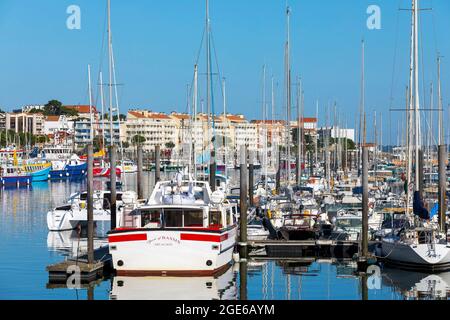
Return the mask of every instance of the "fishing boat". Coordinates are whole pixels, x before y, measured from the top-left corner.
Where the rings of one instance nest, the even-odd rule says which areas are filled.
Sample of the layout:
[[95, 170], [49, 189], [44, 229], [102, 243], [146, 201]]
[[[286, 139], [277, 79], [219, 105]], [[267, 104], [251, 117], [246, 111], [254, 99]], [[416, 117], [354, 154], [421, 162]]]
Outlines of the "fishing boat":
[[87, 172], [87, 162], [83, 161], [76, 155], [72, 155], [71, 159], [64, 161], [52, 161], [52, 169], [50, 172], [50, 178], [51, 180], [71, 178], [78, 178], [86, 176]]
[[132, 211], [125, 209], [122, 221], [130, 223], [109, 232], [109, 249], [112, 256], [113, 266], [118, 275], [131, 276], [192, 276], [196, 275], [207, 276], [219, 273], [227, 269], [232, 261], [232, 255], [236, 243], [237, 227], [236, 206], [228, 203], [220, 191], [212, 192], [207, 182], [182, 180], [182, 174], [177, 174], [176, 180], [158, 182], [146, 204], [139, 206], [132, 205]]
[[0, 185], [3, 187], [16, 187], [27, 186], [31, 184], [32, 179], [31, 175], [23, 171], [18, 167], [8, 165], [0, 165]]
[[33, 182], [39, 182], [46, 181], [49, 179], [50, 173], [52, 166], [51, 162], [43, 160], [33, 159], [32, 159], [22, 164], [22, 170], [27, 173], [31, 175], [32, 181]]
[[42, 149], [41, 153], [42, 157], [50, 161], [63, 160], [63, 161], [69, 159], [73, 153], [73, 148], [68, 146], [53, 145], [51, 146], [46, 146]]

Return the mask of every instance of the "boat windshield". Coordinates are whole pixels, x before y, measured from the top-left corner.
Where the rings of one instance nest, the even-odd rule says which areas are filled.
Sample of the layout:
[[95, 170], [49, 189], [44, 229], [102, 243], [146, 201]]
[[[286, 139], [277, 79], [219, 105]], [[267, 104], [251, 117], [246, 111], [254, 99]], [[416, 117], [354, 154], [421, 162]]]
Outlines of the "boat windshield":
[[174, 208], [166, 208], [162, 209], [140, 209], [141, 219], [141, 227], [154, 228], [160, 228], [162, 225], [166, 228], [186, 228], [203, 227], [203, 209]]

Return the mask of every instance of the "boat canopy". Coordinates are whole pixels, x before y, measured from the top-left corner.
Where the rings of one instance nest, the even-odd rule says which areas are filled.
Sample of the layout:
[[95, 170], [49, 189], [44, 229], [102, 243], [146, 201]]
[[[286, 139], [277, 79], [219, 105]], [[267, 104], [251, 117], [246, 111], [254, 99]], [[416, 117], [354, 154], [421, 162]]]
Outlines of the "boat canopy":
[[415, 191], [414, 193], [413, 204], [413, 213], [422, 219], [430, 219], [430, 215], [428, 210], [424, 207], [424, 204], [419, 191]]

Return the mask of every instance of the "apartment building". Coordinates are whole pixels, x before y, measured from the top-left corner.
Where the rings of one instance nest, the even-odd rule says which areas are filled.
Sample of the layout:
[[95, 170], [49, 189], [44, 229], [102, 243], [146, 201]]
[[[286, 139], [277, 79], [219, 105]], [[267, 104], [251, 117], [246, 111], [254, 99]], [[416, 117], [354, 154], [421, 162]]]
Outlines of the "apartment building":
[[13, 130], [17, 133], [30, 133], [34, 135], [40, 135], [44, 134], [44, 126], [45, 118], [42, 114], [38, 113], [30, 114], [22, 112], [18, 112], [16, 113], [6, 113], [5, 120], [5, 126], [7, 130]]
[[153, 151], [156, 145], [160, 146], [164, 149], [167, 144], [172, 143], [176, 145], [179, 140], [179, 136], [177, 126], [177, 121], [168, 115], [161, 113], [154, 112], [146, 110], [130, 110], [127, 115], [126, 128], [126, 141], [131, 145], [133, 145], [133, 137], [137, 136], [141, 136], [145, 138], [145, 142], [142, 145], [144, 151]]

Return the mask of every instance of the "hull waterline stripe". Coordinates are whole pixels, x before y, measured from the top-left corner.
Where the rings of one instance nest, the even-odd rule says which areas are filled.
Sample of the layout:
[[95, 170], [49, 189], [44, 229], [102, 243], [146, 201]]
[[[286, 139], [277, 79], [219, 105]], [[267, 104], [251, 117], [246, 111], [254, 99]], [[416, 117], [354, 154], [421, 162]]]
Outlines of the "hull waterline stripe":
[[138, 241], [143, 241], [147, 240], [147, 234], [145, 233], [141, 234], [132, 234], [126, 235], [110, 236], [108, 240], [110, 244], [111, 243], [121, 242]]
[[217, 242], [220, 242], [225, 240], [228, 239], [228, 234], [225, 234], [221, 236], [217, 235], [199, 234], [191, 234], [181, 233], [180, 238], [180, 240], [195, 241]]

